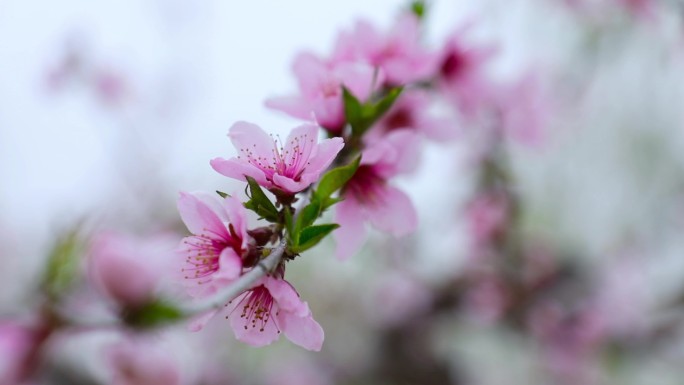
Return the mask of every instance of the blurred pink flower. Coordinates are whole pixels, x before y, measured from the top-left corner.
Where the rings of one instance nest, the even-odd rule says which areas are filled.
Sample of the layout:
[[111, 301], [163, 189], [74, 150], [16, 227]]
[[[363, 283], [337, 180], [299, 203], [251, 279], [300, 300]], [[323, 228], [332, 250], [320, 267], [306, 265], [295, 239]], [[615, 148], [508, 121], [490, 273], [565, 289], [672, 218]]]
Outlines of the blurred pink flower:
[[502, 121], [502, 127], [506, 135], [526, 145], [535, 146], [543, 142], [545, 134], [545, 127], [551, 117], [553, 105], [550, 97], [544, 93], [538, 72], [529, 72], [519, 80], [508, 86], [500, 87], [497, 95], [497, 101]]
[[374, 68], [364, 63], [339, 63], [335, 65], [329, 65], [315, 55], [308, 53], [301, 53], [296, 58], [293, 66], [293, 70], [298, 80], [300, 94], [291, 96], [271, 98], [265, 101], [267, 107], [280, 110], [294, 117], [309, 120], [313, 117], [321, 126], [334, 133], [338, 133], [343, 129], [346, 122], [342, 94], [342, 86], [346, 87], [356, 98], [363, 102], [367, 100], [376, 86], [383, 83], [382, 73], [376, 73]]
[[509, 202], [505, 193], [493, 191], [482, 194], [478, 196], [469, 204], [466, 214], [470, 234], [475, 251], [490, 244], [494, 238], [503, 231], [508, 219]]
[[173, 360], [166, 351], [162, 351], [148, 341], [135, 341], [125, 340], [113, 346], [106, 351], [107, 361], [111, 375], [111, 385], [155, 385], [159, 384], [170, 385], [177, 385], [181, 383], [178, 363]]
[[239, 157], [228, 159], [216, 158], [211, 161], [212, 167], [218, 172], [226, 176], [240, 180], [244, 180], [246, 175], [254, 178], [260, 185], [269, 189], [277, 189], [289, 193], [296, 193], [303, 190], [316, 181], [332, 162], [344, 145], [343, 139], [338, 137], [324, 140], [317, 144], [318, 138], [318, 127], [311, 124], [306, 124], [293, 129], [288, 136], [284, 146], [272, 137], [265, 133], [259, 126], [245, 122], [237, 122], [230, 129], [229, 136], [233, 144], [240, 153]]
[[36, 342], [36, 336], [34, 330], [22, 324], [11, 321], [0, 321], [0, 385], [15, 385], [23, 382], [29, 369], [27, 360], [33, 349]]
[[384, 135], [389, 132], [401, 129], [411, 129], [424, 135], [428, 138], [437, 141], [443, 141], [453, 139], [459, 134], [457, 119], [448, 109], [439, 110], [439, 104], [434, 94], [422, 89], [405, 89], [388, 112], [375, 124], [373, 129], [367, 133], [367, 137], [374, 139], [380, 135]]
[[467, 26], [458, 30], [448, 38], [441, 52], [437, 74], [438, 85], [441, 92], [458, 107], [465, 118], [474, 118], [482, 107], [491, 101], [493, 88], [485, 73], [485, 64], [496, 52], [496, 47], [492, 46], [476, 47], [468, 47], [464, 40], [464, 34], [470, 26]]
[[321, 349], [324, 338], [324, 333], [321, 327], [313, 318], [307, 303], [302, 301], [292, 285], [283, 279], [279, 279], [268, 276], [261, 279], [254, 287], [232, 301], [231, 313], [227, 316], [237, 339], [252, 346], [266, 346], [277, 340], [282, 330], [290, 341], [309, 350], [317, 351]]
[[409, 130], [398, 130], [390, 133], [378, 141], [371, 143], [363, 153], [360, 166], [353, 177], [344, 188], [343, 194], [344, 200], [335, 206], [335, 222], [341, 226], [333, 235], [337, 244], [336, 254], [338, 258], [345, 259], [357, 252], [363, 244], [366, 234], [365, 222], [368, 221], [379, 230], [387, 232], [397, 237], [407, 235], [415, 230], [418, 223], [417, 214], [409, 197], [403, 192], [387, 183], [390, 177], [413, 170], [417, 163], [419, 139], [416, 133]]
[[401, 85], [427, 79], [435, 72], [436, 57], [434, 53], [428, 51], [420, 42], [420, 21], [413, 13], [407, 12], [401, 14], [390, 31], [384, 33], [365, 20], [358, 21], [352, 32], [344, 31], [339, 34], [331, 59], [334, 63], [363, 61], [375, 67], [382, 69], [389, 85]]
[[399, 271], [390, 271], [378, 277], [375, 283], [375, 290], [370, 303], [371, 309], [369, 313], [375, 321], [383, 326], [390, 327], [396, 326], [420, 314], [429, 309], [433, 299], [433, 294], [425, 284], [407, 272]]
[[189, 291], [191, 295], [200, 296], [213, 294], [221, 286], [231, 282], [240, 276], [243, 268], [243, 256], [248, 252], [248, 243], [250, 238], [247, 233], [247, 212], [240, 200], [235, 197], [220, 198], [211, 194], [199, 193], [192, 194], [181, 193], [178, 202], [178, 209], [181, 216], [188, 229], [193, 235], [183, 239], [178, 251], [185, 257], [184, 279], [192, 280], [193, 284]]
[[138, 238], [129, 235], [110, 232], [101, 234], [93, 241], [90, 250], [89, 271], [91, 279], [97, 288], [120, 305], [137, 306], [142, 305], [153, 298], [161, 282], [169, 272], [166, 268], [168, 262], [173, 254], [173, 237], [163, 234], [145, 238]]

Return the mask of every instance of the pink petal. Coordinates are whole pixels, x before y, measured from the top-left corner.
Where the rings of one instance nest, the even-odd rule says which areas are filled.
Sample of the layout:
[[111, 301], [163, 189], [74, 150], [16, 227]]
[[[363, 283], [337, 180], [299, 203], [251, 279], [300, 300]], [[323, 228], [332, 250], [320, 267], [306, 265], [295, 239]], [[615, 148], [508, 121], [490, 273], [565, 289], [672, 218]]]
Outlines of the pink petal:
[[334, 132], [339, 132], [344, 127], [345, 123], [344, 108], [341, 93], [339, 95], [325, 96], [318, 96], [310, 101], [312, 105], [315, 120], [318, 124], [327, 129]]
[[333, 232], [333, 236], [336, 242], [336, 257], [341, 260], [345, 260], [359, 251], [365, 240], [366, 236], [366, 230], [363, 210], [355, 200], [351, 197], [346, 197], [345, 200], [335, 205], [335, 217], [334, 222], [339, 224], [340, 228]]
[[302, 317], [286, 312], [281, 312], [278, 316], [279, 323], [287, 338], [294, 343], [308, 350], [315, 351], [320, 351], [324, 340], [324, 332], [321, 326], [315, 321], [310, 313], [306, 316]]
[[257, 125], [242, 121], [237, 121], [229, 130], [229, 136], [241, 159], [247, 161], [248, 152], [255, 158], [264, 158], [268, 160], [272, 160], [274, 146], [273, 139]]
[[255, 166], [241, 159], [231, 158], [232, 159], [215, 158], [210, 161], [212, 168], [219, 173], [228, 177], [239, 180], [246, 180], [245, 176], [249, 176], [255, 179], [262, 187], [270, 188], [272, 184], [268, 181], [264, 172]]
[[283, 154], [287, 164], [291, 164], [299, 160], [297, 170], [306, 167], [307, 161], [310, 157], [312, 152], [315, 148], [318, 141], [318, 127], [312, 124], [304, 124], [293, 129], [289, 134], [284, 145], [285, 154]]
[[311, 103], [305, 99], [299, 96], [289, 96], [285, 97], [276, 97], [267, 99], [265, 102], [266, 107], [281, 111], [293, 117], [301, 119], [311, 119], [313, 116], [313, 109]]
[[341, 151], [344, 146], [344, 142], [342, 138], [338, 137], [327, 139], [321, 141], [317, 146], [315, 154], [312, 158], [309, 159], [309, 163], [306, 168], [304, 174], [308, 174], [316, 176], [316, 178], [330, 166], [339, 152]]
[[293, 64], [293, 71], [298, 79], [300, 90], [305, 97], [309, 97], [318, 93], [329, 77], [329, 71], [325, 64], [322, 60], [312, 53], [304, 52], [297, 55]]
[[178, 206], [179, 214], [191, 233], [198, 235], [207, 233], [207, 230], [224, 237], [228, 235], [222, 221], [216, 213], [209, 206], [192, 194], [181, 192], [178, 201]]
[[248, 239], [247, 228], [247, 211], [239, 199], [235, 195], [224, 198], [223, 203], [227, 216], [227, 220], [233, 227], [235, 231], [242, 241], [241, 247], [246, 248]]
[[375, 84], [382, 84], [382, 80], [378, 79], [374, 82], [375, 73], [375, 69], [371, 66], [364, 63], [355, 62], [353, 63], [343, 63], [338, 65], [335, 70], [337, 76], [345, 86], [345, 87], [349, 89], [354, 96], [361, 101], [366, 101], [370, 96], [373, 90]]
[[[366, 206], [368, 213], [368, 217], [372, 224], [378, 229], [389, 233], [397, 237], [406, 235], [412, 232], [417, 228], [418, 222], [416, 211], [409, 197], [402, 191], [386, 184], [381, 190], [382, 197], [378, 199], [379, 204]], [[335, 232], [340, 233], [341, 228]]]
[[385, 138], [385, 142], [392, 146], [394, 150], [392, 153], [388, 153], [386, 157], [382, 160], [383, 168], [387, 170], [379, 174], [386, 178], [399, 174], [412, 172], [417, 168], [420, 151], [421, 139], [413, 130], [397, 130], [388, 134]]
[[314, 181], [310, 178], [301, 178], [300, 181], [295, 181], [288, 177], [278, 174], [274, 174], [273, 179], [274, 185], [284, 191], [291, 193], [296, 193], [301, 191], [308, 187]]
[[262, 282], [271, 295], [276, 301], [279, 307], [282, 311], [294, 314], [298, 316], [305, 316], [310, 312], [307, 304], [301, 300], [298, 294], [291, 284], [283, 279], [279, 279], [268, 277]]
[[212, 274], [212, 279], [221, 282], [231, 282], [240, 276], [242, 269], [242, 259], [237, 255], [233, 249], [229, 247], [224, 249], [219, 256], [219, 269]]

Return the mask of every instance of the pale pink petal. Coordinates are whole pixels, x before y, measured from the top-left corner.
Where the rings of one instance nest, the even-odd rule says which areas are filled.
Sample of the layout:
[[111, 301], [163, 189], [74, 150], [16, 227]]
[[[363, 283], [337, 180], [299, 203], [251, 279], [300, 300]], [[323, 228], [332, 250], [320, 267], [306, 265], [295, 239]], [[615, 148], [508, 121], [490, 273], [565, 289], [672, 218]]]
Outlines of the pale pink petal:
[[221, 253], [219, 257], [219, 269], [211, 275], [213, 280], [229, 282], [234, 280], [240, 276], [242, 269], [242, 260], [231, 247], [226, 247]]
[[302, 178], [298, 181], [295, 181], [288, 177], [277, 174], [273, 174], [273, 184], [277, 187], [286, 192], [295, 193], [303, 190], [313, 183], [312, 178]]
[[263, 282], [264, 285], [268, 290], [271, 295], [276, 301], [280, 309], [286, 312], [294, 314], [298, 316], [305, 316], [310, 312], [307, 304], [301, 300], [298, 294], [289, 282], [282, 279], [278, 279], [270, 277], [267, 277]]
[[279, 323], [287, 338], [294, 343], [308, 350], [315, 351], [320, 351], [324, 340], [324, 332], [321, 326], [313, 318], [310, 313], [306, 316], [302, 317], [286, 312], [281, 312], [278, 316]]
[[246, 248], [248, 239], [247, 228], [247, 212], [241, 201], [234, 195], [224, 198], [223, 203], [227, 216], [226, 222], [229, 222], [233, 227], [235, 231], [242, 241], [241, 248]]
[[314, 117], [317, 123], [323, 127], [331, 131], [336, 132], [340, 131], [343, 127], [345, 123], [344, 108], [341, 93], [330, 96], [319, 96], [311, 100], [312, 107], [314, 112]]
[[340, 63], [335, 69], [336, 76], [339, 78], [344, 85], [355, 97], [361, 101], [366, 101], [371, 95], [375, 84], [382, 84], [382, 79], [374, 79], [376, 71], [372, 66], [362, 63], [352, 63]]
[[329, 70], [320, 58], [313, 54], [308, 52], [304, 52], [297, 55], [293, 64], [293, 71], [298, 80], [299, 84], [300, 90], [305, 97], [309, 97], [318, 93], [329, 77]]
[[270, 183], [267, 179], [263, 171], [249, 163], [235, 158], [228, 159], [216, 158], [210, 161], [212, 168], [219, 173], [225, 176], [239, 180], [246, 180], [245, 176], [249, 176], [253, 178], [262, 186], [270, 189]]
[[212, 310], [202, 313], [191, 318], [187, 326], [187, 329], [192, 332], [197, 332], [203, 329], [211, 319], [215, 316], [218, 311], [216, 310]]
[[365, 240], [366, 236], [366, 230], [363, 210], [353, 197], [346, 197], [346, 199], [335, 206], [335, 222], [341, 226], [333, 232], [333, 236], [336, 242], [336, 257], [341, 260], [345, 260], [359, 251]]
[[[368, 218], [377, 229], [387, 232], [397, 237], [406, 235], [412, 232], [417, 228], [418, 222], [417, 214], [414, 206], [409, 197], [403, 191], [388, 185], [384, 185], [379, 191], [382, 195], [378, 200], [377, 204], [365, 206], [368, 213]], [[336, 231], [339, 233], [341, 228]]]
[[240, 158], [246, 161], [250, 153], [252, 158], [259, 158], [272, 159], [274, 146], [272, 138], [257, 125], [243, 121], [238, 121], [231, 126], [228, 135], [237, 151]]
[[315, 155], [309, 159], [308, 164], [305, 170], [304, 174], [319, 175], [327, 169], [332, 163], [337, 155], [342, 149], [344, 147], [344, 143], [343, 139], [339, 137], [327, 139], [321, 141], [317, 146]]
[[318, 127], [312, 124], [303, 124], [291, 130], [284, 145], [285, 154], [282, 154], [286, 164], [299, 164], [298, 170], [299, 169], [306, 167], [306, 162], [310, 157], [312, 152], [315, 148], [318, 141]]
[[288, 96], [284, 97], [276, 97], [267, 99], [265, 102], [266, 107], [281, 111], [293, 117], [301, 119], [311, 119], [313, 115], [313, 109], [311, 103], [305, 99], [299, 96]]
[[177, 203], [180, 216], [190, 232], [197, 235], [206, 233], [207, 228], [222, 236], [226, 236], [225, 226], [217, 214], [209, 206], [192, 194], [181, 192]]
[[383, 166], [378, 175], [388, 178], [399, 174], [412, 172], [417, 168], [420, 151], [421, 139], [413, 130], [397, 130], [388, 134], [385, 138], [385, 143], [391, 145], [394, 150], [393, 152], [388, 151], [385, 158], [380, 162]]

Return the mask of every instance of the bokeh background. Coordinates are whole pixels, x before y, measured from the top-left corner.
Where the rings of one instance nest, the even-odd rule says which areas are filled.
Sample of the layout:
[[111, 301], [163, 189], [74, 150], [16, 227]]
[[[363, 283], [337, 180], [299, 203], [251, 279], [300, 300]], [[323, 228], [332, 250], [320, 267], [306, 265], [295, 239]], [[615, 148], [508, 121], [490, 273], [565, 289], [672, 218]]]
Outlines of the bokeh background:
[[[482, 256], [473, 251], [477, 226], [494, 221], [488, 203], [481, 204], [483, 164], [474, 160], [479, 145], [478, 126], [462, 120], [457, 141], [426, 144], [417, 172], [398, 180], [417, 206], [421, 224], [417, 233], [399, 240], [375, 233], [361, 254], [344, 263], [335, 260], [331, 241], [305, 254], [288, 268], [288, 275], [327, 333], [322, 353], [307, 352], [284, 340], [260, 350], [236, 343], [226, 321], [217, 318], [201, 333], [189, 333], [182, 325], [130, 338], [116, 330], [66, 331], [43, 352], [44, 371], [37, 384], [113, 384], [112, 370], [136, 363], [152, 369], [152, 383], [172, 383], [163, 373], [175, 373], [182, 384], [684, 384], [684, 313], [684, 108], [684, 7], [679, 1], [559, 0], [429, 1], [424, 33], [426, 44], [438, 48], [448, 34], [469, 24], [465, 39], [474, 46], [496, 45], [496, 54], [487, 65], [488, 76], [504, 85], [533, 74], [544, 88], [524, 117], [539, 117], [540, 140], [504, 140], [506, 196], [515, 198], [515, 218], [503, 222], [505, 237], [517, 245], [512, 259], [504, 247]], [[5, 317], [30, 318], [46, 262], [58, 241], [76, 228], [84, 239], [106, 229], [141, 236], [161, 233], [185, 234], [174, 204], [179, 191], [242, 189], [210, 169], [209, 159], [234, 155], [226, 134], [233, 121], [247, 120], [284, 135], [297, 121], [263, 107], [264, 98], [291, 92], [296, 84], [290, 70], [292, 57], [303, 48], [327, 55], [338, 32], [362, 16], [385, 29], [408, 3], [392, 0], [323, 2], [145, 0], [140, 1], [0, 0], [0, 255], [0, 312]]]

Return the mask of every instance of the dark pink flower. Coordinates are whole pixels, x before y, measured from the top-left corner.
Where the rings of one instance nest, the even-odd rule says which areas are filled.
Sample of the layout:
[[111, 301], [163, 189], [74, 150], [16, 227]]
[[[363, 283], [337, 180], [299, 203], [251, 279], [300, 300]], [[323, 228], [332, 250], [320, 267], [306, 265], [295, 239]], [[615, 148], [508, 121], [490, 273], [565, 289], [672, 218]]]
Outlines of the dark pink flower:
[[417, 214], [411, 200], [405, 193], [389, 184], [388, 180], [395, 175], [411, 171], [417, 163], [419, 137], [414, 132], [407, 130], [400, 130], [389, 133], [381, 140], [370, 144], [363, 154], [360, 167], [345, 187], [343, 193], [344, 200], [336, 205], [335, 220], [341, 227], [333, 233], [337, 243], [336, 256], [341, 259], [345, 259], [358, 251], [364, 242], [366, 233], [365, 222], [370, 222], [375, 228], [398, 237], [407, 235], [417, 228]]
[[262, 186], [269, 189], [277, 189], [289, 193], [296, 193], [305, 189], [318, 180], [321, 175], [333, 161], [344, 145], [343, 139], [338, 137], [324, 140], [318, 144], [318, 127], [311, 124], [302, 125], [292, 130], [284, 144], [265, 133], [259, 126], [245, 122], [237, 122], [230, 129], [229, 136], [234, 146], [239, 152], [239, 156], [231, 159], [216, 158], [211, 161], [212, 167], [218, 172], [226, 176], [244, 181], [246, 175], [252, 177]]
[[306, 349], [317, 351], [321, 349], [324, 338], [324, 333], [321, 327], [313, 318], [307, 303], [302, 301], [292, 285], [283, 279], [279, 279], [268, 276], [260, 280], [254, 287], [232, 301], [231, 312], [228, 317], [237, 339], [252, 346], [264, 346], [270, 344], [278, 339], [281, 332], [292, 342]]
[[220, 198], [210, 194], [194, 193], [196, 194], [181, 193], [178, 203], [178, 209], [181, 216], [188, 229], [193, 235], [183, 239], [179, 251], [185, 259], [184, 277], [193, 283], [190, 292], [194, 295], [206, 295], [214, 293], [219, 287], [231, 282], [242, 274], [243, 258], [248, 250], [248, 243], [250, 238], [247, 233], [247, 211], [239, 200], [234, 197]]
[[340, 33], [331, 59], [333, 63], [362, 61], [380, 69], [384, 72], [387, 82], [391, 85], [401, 85], [427, 79], [434, 73], [436, 56], [422, 45], [420, 39], [420, 20], [412, 13], [408, 12], [400, 15], [393, 27], [390, 31], [384, 32], [380, 31], [367, 21], [359, 20], [353, 30]]
[[354, 63], [350, 62], [333, 65], [327, 64], [315, 55], [308, 53], [302, 53], [296, 57], [293, 67], [294, 74], [297, 78], [299, 86], [299, 95], [271, 98], [266, 101], [266, 107], [280, 110], [294, 117], [307, 120], [314, 118], [316, 122], [329, 131], [337, 133], [341, 131], [346, 123], [342, 94], [342, 86], [346, 87], [359, 101], [366, 101], [377, 86], [383, 82], [382, 73], [376, 73], [375, 69], [369, 65], [361, 62]]

